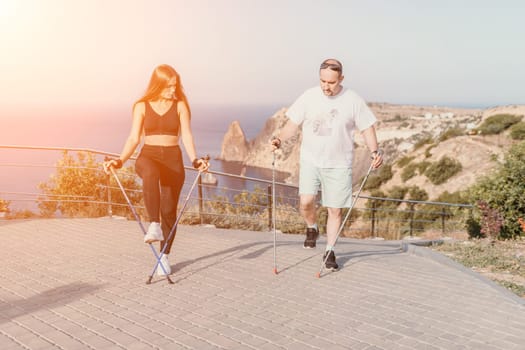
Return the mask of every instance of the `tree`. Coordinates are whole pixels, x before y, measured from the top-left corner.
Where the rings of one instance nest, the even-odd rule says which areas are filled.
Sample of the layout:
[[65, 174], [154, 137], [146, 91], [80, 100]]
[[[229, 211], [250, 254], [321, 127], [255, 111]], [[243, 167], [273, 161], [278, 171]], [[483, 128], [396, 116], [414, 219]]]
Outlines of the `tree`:
[[503, 164], [492, 174], [481, 179], [473, 186], [469, 190], [469, 196], [472, 202], [477, 202], [482, 199], [489, 207], [498, 211], [504, 218], [499, 238], [513, 238], [523, 234], [518, 221], [525, 211], [525, 197], [524, 193], [525, 185], [525, 140], [511, 147], [505, 156]]
[[[106, 175], [92, 153], [82, 152], [77, 152], [77, 160], [64, 150], [62, 159], [57, 162], [57, 173], [52, 175], [49, 181], [38, 185], [44, 195], [39, 197], [38, 206], [43, 216], [53, 216], [57, 209], [63, 215], [69, 217], [97, 217], [107, 215], [108, 184], [111, 191], [112, 203], [122, 203], [113, 207], [113, 213], [122, 215], [127, 212], [124, 199], [114, 180]], [[129, 167], [118, 172], [133, 176], [120, 176], [123, 186], [128, 189], [135, 190], [139, 189], [136, 178]], [[139, 192], [127, 191], [132, 203], [136, 204], [140, 202], [141, 195]]]
[[[9, 213], [10, 211], [9, 207], [10, 203], [10, 201], [7, 201], [0, 198], [0, 213]], [[4, 215], [6, 214], [1, 214]]]

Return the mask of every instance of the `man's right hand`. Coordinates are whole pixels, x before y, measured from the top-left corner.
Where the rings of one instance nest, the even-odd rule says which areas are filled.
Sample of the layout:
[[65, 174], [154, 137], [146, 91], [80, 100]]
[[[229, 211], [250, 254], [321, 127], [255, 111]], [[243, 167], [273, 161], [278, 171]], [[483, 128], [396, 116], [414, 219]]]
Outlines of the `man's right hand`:
[[270, 143], [272, 147], [272, 152], [280, 148], [281, 146], [281, 140], [277, 137], [273, 137], [270, 141]]

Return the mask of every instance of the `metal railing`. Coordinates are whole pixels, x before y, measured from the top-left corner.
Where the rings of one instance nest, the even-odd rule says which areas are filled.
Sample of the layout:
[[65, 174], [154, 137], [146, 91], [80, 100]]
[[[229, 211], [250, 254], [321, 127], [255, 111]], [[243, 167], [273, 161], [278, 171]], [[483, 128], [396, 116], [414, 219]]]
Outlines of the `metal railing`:
[[[4, 216], [9, 219], [56, 216], [86, 216], [90, 217], [119, 215], [132, 218], [119, 188], [111, 177], [103, 172], [101, 164], [105, 157], [117, 157], [117, 154], [90, 149], [59, 147], [43, 147], [0, 145], [0, 213], [3, 205], [9, 209]], [[181, 223], [188, 224], [212, 224], [218, 227], [257, 230], [271, 230], [272, 218], [276, 215], [277, 230], [289, 233], [300, 233], [304, 231], [304, 222], [300, 215], [298, 205], [298, 187], [281, 182], [276, 182], [276, 208], [272, 207], [271, 180], [232, 174], [211, 170], [205, 177], [199, 176], [197, 190], [192, 193]], [[465, 222], [472, 214], [473, 205], [373, 197], [361, 195], [345, 227], [343, 235], [359, 237], [383, 237], [389, 239], [398, 239], [406, 235], [415, 236], [427, 231], [436, 231], [443, 235], [466, 231]], [[142, 218], [147, 219], [142, 201], [141, 182], [134, 170], [133, 163], [136, 158], [132, 157], [118, 175], [123, 181], [127, 193]], [[190, 185], [198, 174], [192, 167], [185, 166], [186, 180], [180, 198], [185, 198]], [[318, 214], [321, 233], [325, 232], [326, 210], [319, 205]], [[210, 175], [217, 183], [210, 183]]]

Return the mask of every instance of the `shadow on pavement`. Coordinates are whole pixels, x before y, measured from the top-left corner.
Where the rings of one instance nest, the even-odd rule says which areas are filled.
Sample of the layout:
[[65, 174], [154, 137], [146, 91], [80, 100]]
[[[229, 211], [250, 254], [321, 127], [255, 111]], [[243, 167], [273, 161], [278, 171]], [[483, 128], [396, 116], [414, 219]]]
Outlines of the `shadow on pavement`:
[[103, 287], [102, 285], [95, 285], [87, 283], [77, 282], [71, 284], [51, 289], [30, 297], [22, 299], [16, 299], [12, 300], [6, 299], [0, 302], [0, 324], [4, 323], [12, 319], [44, 309], [48, 309], [59, 306], [63, 306], [74, 301], [82, 298], [83, 296], [91, 294], [95, 291]]

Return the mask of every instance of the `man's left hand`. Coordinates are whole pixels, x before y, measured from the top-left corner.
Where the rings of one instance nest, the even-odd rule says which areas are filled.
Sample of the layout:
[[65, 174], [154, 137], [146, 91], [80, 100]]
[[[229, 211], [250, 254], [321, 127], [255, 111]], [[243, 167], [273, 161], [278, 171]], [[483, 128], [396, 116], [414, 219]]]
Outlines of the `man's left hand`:
[[375, 169], [379, 168], [382, 165], [383, 161], [383, 154], [382, 150], [377, 150], [373, 152], [371, 157], [372, 159], [372, 167]]

